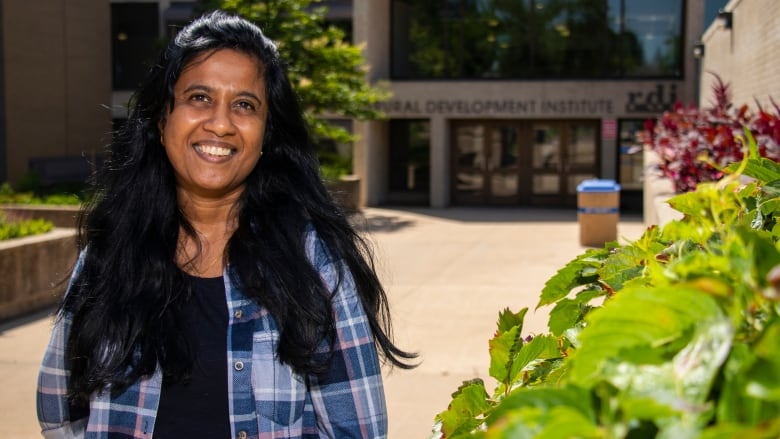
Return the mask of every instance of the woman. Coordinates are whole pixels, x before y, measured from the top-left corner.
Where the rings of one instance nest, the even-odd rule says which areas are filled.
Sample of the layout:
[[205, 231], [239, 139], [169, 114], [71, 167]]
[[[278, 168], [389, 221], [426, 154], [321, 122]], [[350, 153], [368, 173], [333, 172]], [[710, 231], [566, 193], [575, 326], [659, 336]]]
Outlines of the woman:
[[37, 412], [46, 438], [244, 438], [385, 437], [387, 426], [378, 352], [393, 364], [406, 368], [413, 355], [397, 348], [390, 339], [386, 297], [374, 271], [369, 250], [352, 229], [323, 186], [301, 112], [273, 43], [252, 23], [221, 12], [213, 12], [185, 27], [164, 51], [134, 97], [130, 117], [111, 147], [107, 163], [96, 176], [96, 197], [80, 216], [79, 256], [40, 371]]

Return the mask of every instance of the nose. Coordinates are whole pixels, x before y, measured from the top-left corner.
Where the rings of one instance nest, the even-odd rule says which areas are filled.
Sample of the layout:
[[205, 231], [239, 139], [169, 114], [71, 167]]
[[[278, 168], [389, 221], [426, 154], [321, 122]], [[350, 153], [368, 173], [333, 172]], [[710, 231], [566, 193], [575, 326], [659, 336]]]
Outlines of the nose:
[[232, 115], [228, 105], [214, 105], [209, 116], [205, 121], [203, 126], [205, 130], [213, 133], [217, 136], [222, 137], [236, 133], [235, 132], [235, 126], [232, 119]]

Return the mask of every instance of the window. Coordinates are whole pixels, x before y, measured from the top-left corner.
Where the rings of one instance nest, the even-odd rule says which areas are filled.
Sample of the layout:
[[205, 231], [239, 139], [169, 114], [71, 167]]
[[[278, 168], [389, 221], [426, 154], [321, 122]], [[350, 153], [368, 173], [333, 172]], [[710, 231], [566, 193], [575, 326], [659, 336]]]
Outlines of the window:
[[662, 76], [681, 76], [681, 21], [682, 7], [681, 0], [657, 0], [650, 2], [643, 0], [610, 0], [611, 10], [619, 11], [620, 15], [614, 18], [613, 28], [619, 36], [620, 45], [619, 57], [622, 62], [621, 69], [625, 76], [641, 76], [645, 77]]
[[681, 43], [683, 0], [660, 0], [651, 2], [642, 0], [432, 0], [426, 1], [392, 0], [392, 74], [394, 78], [600, 78], [623, 77], [678, 77], [682, 74]]
[[112, 65], [112, 81], [114, 90], [134, 90], [139, 85], [153, 61], [158, 42], [158, 3], [111, 3]]
[[642, 143], [637, 139], [637, 135], [644, 129], [645, 120], [621, 120], [619, 123], [619, 137], [618, 182], [621, 186], [622, 190], [630, 191], [635, 190], [642, 190], [642, 186], [644, 166], [643, 151]]
[[[391, 194], [418, 194], [423, 196], [417, 201], [426, 202], [430, 186], [430, 168], [429, 164], [430, 148], [430, 124], [428, 120], [390, 120], [389, 173], [389, 189]], [[398, 201], [415, 201], [411, 199], [398, 198]]]

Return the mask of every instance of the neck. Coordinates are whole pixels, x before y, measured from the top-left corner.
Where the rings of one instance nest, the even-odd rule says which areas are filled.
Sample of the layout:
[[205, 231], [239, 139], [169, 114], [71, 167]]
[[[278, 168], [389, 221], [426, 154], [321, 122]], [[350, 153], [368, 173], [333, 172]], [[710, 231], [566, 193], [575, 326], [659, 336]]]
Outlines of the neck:
[[237, 227], [237, 203], [239, 194], [218, 198], [207, 198], [180, 191], [179, 196], [179, 205], [184, 215], [195, 230], [195, 237], [180, 231], [177, 255], [177, 263], [184, 270], [193, 275], [203, 277], [215, 277], [221, 275], [226, 262], [225, 255], [225, 249], [228, 241]]

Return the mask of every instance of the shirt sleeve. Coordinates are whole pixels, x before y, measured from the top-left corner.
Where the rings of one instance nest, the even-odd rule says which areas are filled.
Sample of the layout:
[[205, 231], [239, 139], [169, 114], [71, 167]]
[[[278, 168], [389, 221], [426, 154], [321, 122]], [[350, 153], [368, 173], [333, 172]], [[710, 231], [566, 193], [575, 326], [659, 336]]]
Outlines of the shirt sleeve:
[[[37, 413], [43, 436], [50, 439], [57, 438], [78, 438], [83, 436], [86, 425], [86, 418], [71, 422], [67, 395], [69, 373], [65, 359], [65, 350], [71, 325], [71, 315], [64, 312], [56, 319], [49, 343], [44, 355], [39, 372], [37, 388]], [[80, 270], [83, 262], [83, 253], [79, 258], [73, 271], [66, 293], [70, 291], [74, 279]]]
[[[331, 291], [336, 290], [333, 300], [334, 314], [336, 321], [337, 338], [331, 367], [327, 373], [309, 376], [309, 385], [320, 437], [333, 438], [385, 438], [387, 434], [387, 413], [380, 366], [374, 340], [365, 311], [358, 296], [352, 276], [343, 264], [331, 260], [319, 239], [313, 243], [313, 260], [324, 282]], [[338, 270], [343, 270], [342, 277], [338, 283]]]

